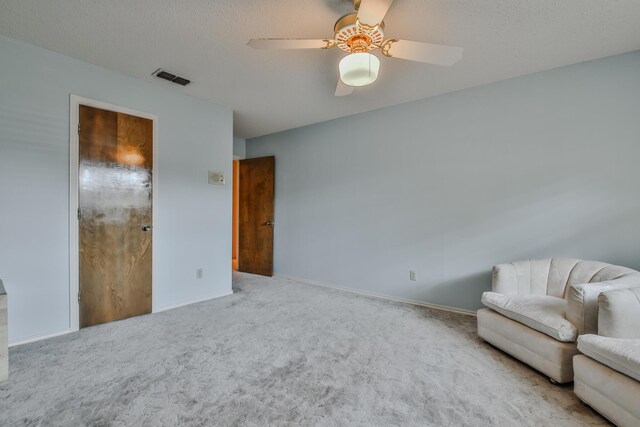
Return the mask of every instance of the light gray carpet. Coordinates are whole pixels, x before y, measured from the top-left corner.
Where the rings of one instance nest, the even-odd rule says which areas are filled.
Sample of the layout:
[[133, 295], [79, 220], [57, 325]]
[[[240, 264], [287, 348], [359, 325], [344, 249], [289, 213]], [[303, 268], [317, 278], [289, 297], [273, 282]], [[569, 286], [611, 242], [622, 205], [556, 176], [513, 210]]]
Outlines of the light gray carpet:
[[280, 279], [237, 274], [234, 278], [235, 295], [164, 312], [85, 329], [78, 333], [10, 349], [10, 381], [0, 384], [0, 425], [230, 425], [432, 425], [577, 426], [606, 424], [604, 420], [579, 402], [569, 386], [553, 386], [544, 377], [477, 339], [475, 318], [386, 301]]

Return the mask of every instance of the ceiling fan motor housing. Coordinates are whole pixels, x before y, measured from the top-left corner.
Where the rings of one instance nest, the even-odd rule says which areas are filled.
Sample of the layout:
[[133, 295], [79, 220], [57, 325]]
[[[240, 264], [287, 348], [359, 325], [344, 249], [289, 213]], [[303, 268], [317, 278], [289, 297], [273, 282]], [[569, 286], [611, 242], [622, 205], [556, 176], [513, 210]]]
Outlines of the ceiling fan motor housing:
[[350, 53], [371, 51], [380, 47], [384, 39], [384, 22], [377, 26], [371, 27], [362, 25], [357, 22], [357, 13], [353, 13], [341, 17], [335, 24], [334, 28], [336, 44], [341, 50]]

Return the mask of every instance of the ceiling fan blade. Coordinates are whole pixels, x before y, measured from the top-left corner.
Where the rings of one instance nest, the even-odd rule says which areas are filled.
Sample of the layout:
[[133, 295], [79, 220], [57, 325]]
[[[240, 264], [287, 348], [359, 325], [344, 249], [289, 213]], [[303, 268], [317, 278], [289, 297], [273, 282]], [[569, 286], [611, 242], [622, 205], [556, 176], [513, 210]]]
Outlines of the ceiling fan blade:
[[426, 63], [445, 66], [450, 66], [456, 63], [462, 58], [463, 48], [451, 46], [404, 40], [396, 40], [392, 39], [384, 42], [381, 48], [382, 52], [385, 56]]
[[256, 49], [312, 49], [316, 48], [321, 49], [327, 49], [336, 45], [335, 40], [329, 39], [305, 39], [283, 38], [263, 38], [259, 39], [251, 39], [248, 43], [248, 45]]
[[383, 20], [393, 1], [394, 0], [362, 0], [359, 7], [357, 18], [360, 23], [372, 27], [374, 27], [380, 24]]
[[335, 97], [340, 97], [350, 95], [353, 93], [354, 89], [353, 87], [348, 85], [344, 84], [340, 78], [339, 77], [335, 93]]

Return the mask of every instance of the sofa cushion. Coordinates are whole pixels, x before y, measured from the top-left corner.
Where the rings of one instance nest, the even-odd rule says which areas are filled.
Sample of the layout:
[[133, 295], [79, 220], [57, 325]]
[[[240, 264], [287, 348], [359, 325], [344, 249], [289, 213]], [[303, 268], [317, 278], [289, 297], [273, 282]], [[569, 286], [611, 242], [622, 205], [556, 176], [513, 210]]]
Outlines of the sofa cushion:
[[482, 303], [486, 306], [509, 318], [562, 342], [575, 342], [578, 335], [577, 328], [565, 318], [566, 304], [565, 299], [543, 295], [509, 295], [492, 292], [484, 292], [482, 296]]
[[640, 382], [640, 339], [613, 338], [596, 335], [583, 335], [578, 338], [578, 348], [582, 353], [603, 364]]

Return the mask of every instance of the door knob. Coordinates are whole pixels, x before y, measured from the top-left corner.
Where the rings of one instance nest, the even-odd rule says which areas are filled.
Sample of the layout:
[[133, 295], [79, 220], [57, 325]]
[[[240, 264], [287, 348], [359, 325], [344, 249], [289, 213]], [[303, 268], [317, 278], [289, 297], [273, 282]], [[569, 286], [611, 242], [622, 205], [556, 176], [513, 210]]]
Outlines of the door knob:
[[144, 232], [148, 232], [152, 230], [152, 226], [150, 225], [143, 225], [142, 227], [142, 231]]
[[272, 226], [274, 225], [274, 221], [271, 221], [269, 220], [265, 222], [265, 225]]

